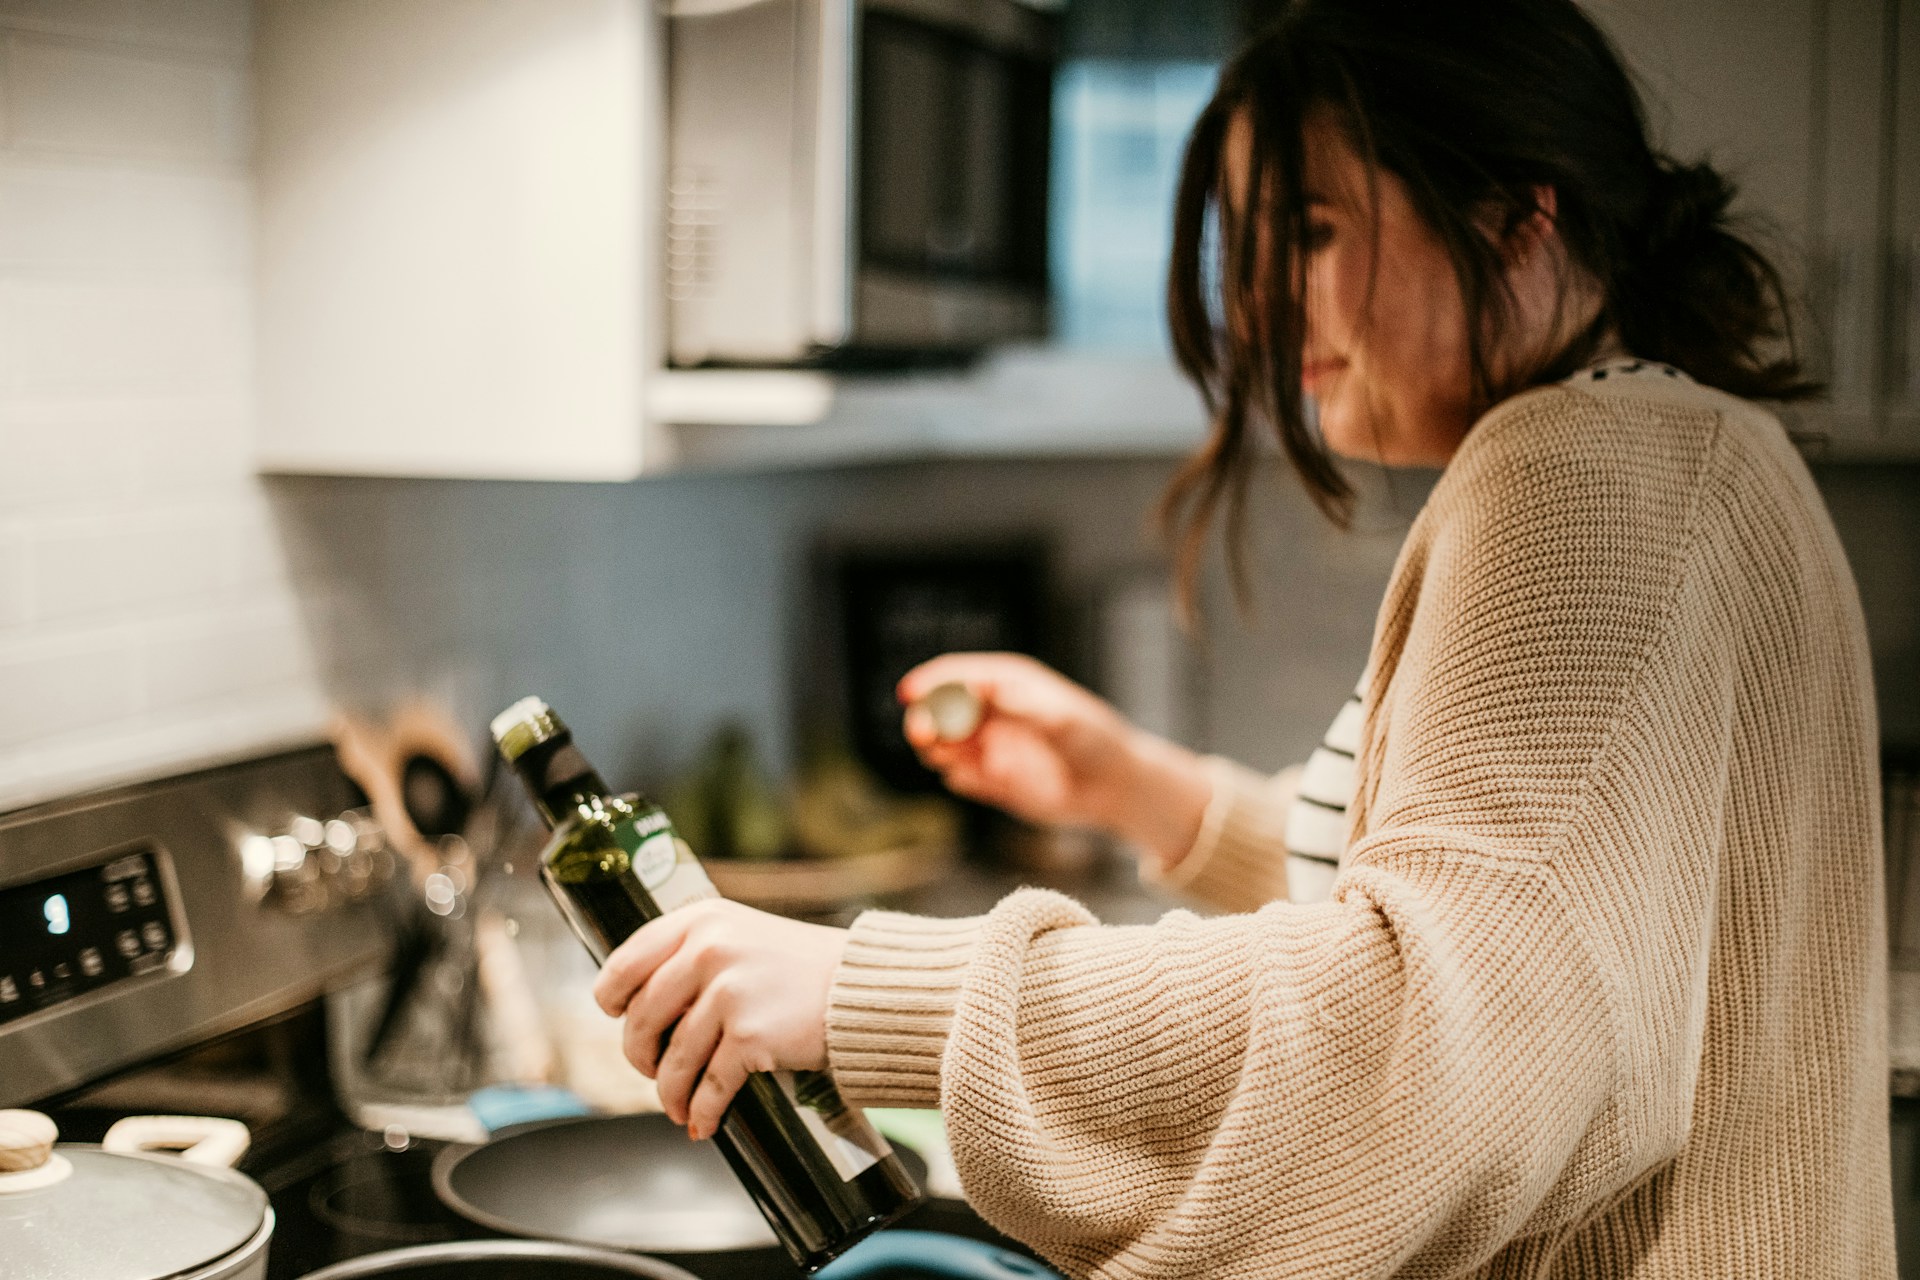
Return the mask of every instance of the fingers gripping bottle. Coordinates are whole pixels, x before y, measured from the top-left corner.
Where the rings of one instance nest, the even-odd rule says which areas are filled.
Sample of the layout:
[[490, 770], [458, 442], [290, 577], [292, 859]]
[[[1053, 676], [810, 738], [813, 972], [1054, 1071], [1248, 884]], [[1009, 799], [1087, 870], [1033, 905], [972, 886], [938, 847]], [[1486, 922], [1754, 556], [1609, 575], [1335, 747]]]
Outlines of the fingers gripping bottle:
[[[522, 779], [553, 834], [541, 855], [541, 876], [572, 927], [599, 964], [640, 925], [689, 903], [718, 896], [696, 858], [658, 805], [634, 794], [615, 795], [574, 745], [570, 731], [541, 699], [527, 697], [494, 719], [491, 730], [500, 753]], [[898, 1157], [858, 1111], [843, 1104], [829, 1075], [814, 1072], [751, 1074], [724, 1117], [713, 1139], [796, 1263], [810, 1272], [919, 1203], [921, 1194]]]

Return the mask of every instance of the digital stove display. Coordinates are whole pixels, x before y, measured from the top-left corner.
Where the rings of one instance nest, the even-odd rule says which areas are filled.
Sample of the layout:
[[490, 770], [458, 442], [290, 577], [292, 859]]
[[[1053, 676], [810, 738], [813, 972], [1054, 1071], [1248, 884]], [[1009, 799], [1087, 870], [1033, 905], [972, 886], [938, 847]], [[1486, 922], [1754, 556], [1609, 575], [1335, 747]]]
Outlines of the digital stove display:
[[177, 946], [155, 851], [144, 849], [119, 855], [100, 865], [0, 891], [0, 1025], [117, 983], [166, 968]]

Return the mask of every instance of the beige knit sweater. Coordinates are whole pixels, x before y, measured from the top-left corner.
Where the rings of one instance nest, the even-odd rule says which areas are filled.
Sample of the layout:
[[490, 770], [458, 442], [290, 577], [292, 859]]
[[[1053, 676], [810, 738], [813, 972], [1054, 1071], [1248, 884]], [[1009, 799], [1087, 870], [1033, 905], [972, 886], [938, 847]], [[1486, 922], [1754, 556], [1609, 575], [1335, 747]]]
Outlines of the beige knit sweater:
[[1873, 698], [1857, 595], [1815, 487], [1775, 420], [1749, 405], [1674, 377], [1560, 384], [1509, 400], [1474, 428], [1412, 527], [1383, 603], [1370, 659], [1352, 833], [1331, 901], [1285, 903], [1278, 799], [1249, 786], [1177, 874], [1195, 898], [1245, 913], [1205, 919], [1177, 910], [1150, 927], [1103, 927], [1064, 896], [1023, 890], [980, 918], [946, 921], [871, 912], [856, 922], [828, 1013], [832, 1070], [851, 1101], [943, 1107], [968, 1198], [988, 1219], [1078, 1277], [1892, 1277], [1883, 928]]

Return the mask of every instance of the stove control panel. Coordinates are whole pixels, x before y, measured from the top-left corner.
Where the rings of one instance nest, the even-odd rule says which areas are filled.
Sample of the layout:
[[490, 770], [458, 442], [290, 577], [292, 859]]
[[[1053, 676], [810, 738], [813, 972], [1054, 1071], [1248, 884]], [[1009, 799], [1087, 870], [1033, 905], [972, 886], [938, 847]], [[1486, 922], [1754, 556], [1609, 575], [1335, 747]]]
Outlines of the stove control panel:
[[0, 1026], [120, 984], [181, 966], [189, 953], [179, 927], [163, 852], [150, 846], [122, 851], [97, 864], [0, 891]]

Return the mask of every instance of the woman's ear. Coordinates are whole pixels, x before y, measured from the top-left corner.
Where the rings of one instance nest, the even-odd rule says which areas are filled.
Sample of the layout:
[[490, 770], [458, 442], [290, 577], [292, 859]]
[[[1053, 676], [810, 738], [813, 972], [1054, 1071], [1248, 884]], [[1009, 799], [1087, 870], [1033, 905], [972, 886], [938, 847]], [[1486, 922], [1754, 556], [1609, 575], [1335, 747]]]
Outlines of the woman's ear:
[[1532, 188], [1533, 209], [1520, 217], [1506, 231], [1502, 244], [1502, 253], [1509, 267], [1525, 265], [1544, 249], [1556, 245], [1558, 240], [1557, 217], [1557, 191], [1550, 185], [1540, 184]]

